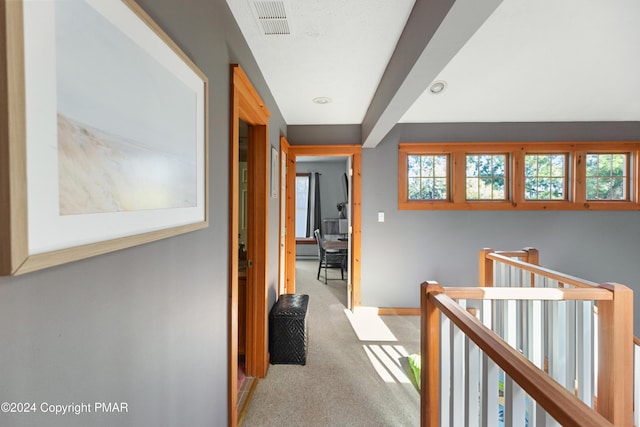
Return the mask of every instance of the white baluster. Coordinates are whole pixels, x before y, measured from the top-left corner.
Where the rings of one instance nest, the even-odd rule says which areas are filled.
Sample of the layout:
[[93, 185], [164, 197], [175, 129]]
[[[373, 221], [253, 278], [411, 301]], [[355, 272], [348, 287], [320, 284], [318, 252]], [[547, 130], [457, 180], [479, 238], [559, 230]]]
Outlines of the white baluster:
[[483, 353], [482, 360], [483, 367], [482, 372], [482, 421], [481, 425], [484, 427], [494, 427], [499, 426], [499, 368], [487, 355]]
[[593, 407], [593, 354], [594, 350], [593, 343], [593, 303], [590, 301], [585, 301], [577, 304], [577, 318], [578, 322], [576, 335], [577, 341], [576, 345], [578, 349], [578, 365], [576, 370], [578, 379], [578, 398], [590, 407]]
[[480, 403], [481, 383], [480, 385], [481, 369], [481, 351], [479, 347], [467, 338], [467, 354], [466, 359], [467, 363], [466, 370], [466, 400], [467, 404], [466, 411], [467, 417], [465, 421], [465, 426], [470, 427], [475, 427], [479, 425], [481, 417]]
[[452, 364], [451, 339], [451, 322], [447, 316], [440, 315], [440, 377], [440, 426], [452, 426], [450, 416], [453, 409], [451, 399], [451, 368]]
[[[465, 368], [465, 345], [466, 337], [459, 328], [453, 326], [452, 335], [452, 354], [453, 358], [452, 365], [452, 406], [454, 406], [451, 418], [453, 426], [463, 426], [465, 418], [465, 410], [466, 403], [465, 394], [465, 379], [466, 375]], [[464, 300], [457, 301], [462, 308], [466, 308], [466, 304]]]
[[505, 383], [505, 408], [504, 423], [505, 427], [524, 427], [526, 418], [526, 407], [525, 398], [526, 394], [522, 388], [514, 381], [510, 377], [505, 375], [504, 385]]

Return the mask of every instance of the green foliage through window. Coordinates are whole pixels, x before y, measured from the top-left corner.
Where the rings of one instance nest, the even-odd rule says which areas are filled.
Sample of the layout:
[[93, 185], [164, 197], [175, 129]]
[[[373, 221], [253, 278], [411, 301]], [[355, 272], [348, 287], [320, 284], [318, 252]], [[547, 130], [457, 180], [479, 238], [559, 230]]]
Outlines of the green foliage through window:
[[447, 200], [448, 167], [448, 155], [407, 155], [408, 177], [408, 200]]
[[507, 156], [503, 154], [491, 155], [485, 154], [479, 155], [466, 155], [466, 200], [506, 200], [506, 162]]
[[528, 200], [566, 200], [566, 162], [567, 156], [564, 154], [529, 154], [525, 156], [524, 166], [525, 182], [525, 198]]
[[628, 154], [624, 153], [617, 153], [613, 154], [587, 154], [586, 159], [586, 196], [587, 200], [627, 200], [627, 195], [626, 183], [627, 181], [627, 164]]
[[398, 147], [398, 207], [402, 210], [590, 210], [640, 211], [640, 186], [638, 180], [640, 157], [640, 141], [576, 141], [558, 142], [554, 141], [512, 142], [401, 142]]

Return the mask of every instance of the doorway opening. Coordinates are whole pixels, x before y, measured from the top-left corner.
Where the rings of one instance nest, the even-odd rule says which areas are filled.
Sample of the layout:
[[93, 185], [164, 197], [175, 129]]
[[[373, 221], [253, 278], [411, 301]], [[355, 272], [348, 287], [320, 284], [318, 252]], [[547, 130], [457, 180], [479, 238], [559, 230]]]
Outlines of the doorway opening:
[[296, 208], [295, 223], [296, 245], [296, 263], [312, 260], [317, 263], [316, 279], [328, 286], [345, 307], [350, 308], [350, 265], [348, 261], [351, 253], [349, 231], [352, 219], [350, 190], [351, 184], [351, 158], [346, 156], [296, 156]]
[[237, 364], [238, 368], [237, 401], [237, 407], [240, 414], [248, 401], [249, 395], [253, 388], [254, 377], [248, 375], [246, 355], [247, 307], [247, 266], [249, 218], [248, 214], [249, 188], [249, 158], [248, 153], [249, 147], [248, 140], [249, 126], [244, 120], [239, 120], [238, 171], [238, 201], [239, 205], [237, 222], [239, 230], [238, 235], [238, 302], [237, 319], [238, 331], [237, 335], [238, 355]]
[[[296, 226], [301, 221], [296, 221], [296, 182], [298, 170], [298, 159], [302, 160], [302, 165], [308, 161], [319, 160], [327, 162], [337, 162], [336, 167], [345, 168], [338, 174], [338, 178], [333, 184], [338, 187], [334, 194], [336, 206], [330, 206], [333, 202], [331, 196], [327, 200], [327, 209], [323, 214], [324, 208], [316, 215], [321, 217], [321, 225], [323, 218], [334, 224], [336, 228], [332, 228], [335, 239], [346, 239], [348, 254], [346, 258], [347, 269], [346, 282], [346, 305], [351, 309], [360, 306], [360, 250], [361, 228], [360, 224], [361, 208], [361, 146], [352, 145], [302, 146], [290, 145], [288, 149], [286, 199], [286, 218], [287, 230], [296, 230]], [[285, 251], [287, 259], [285, 264], [286, 274], [287, 292], [295, 293], [295, 265], [298, 249], [296, 236], [295, 232], [286, 233]], [[340, 230], [341, 219], [347, 219], [347, 228]], [[346, 218], [339, 218], [343, 210]], [[310, 244], [317, 245], [315, 237]], [[338, 204], [345, 203], [339, 211]], [[326, 224], [325, 230], [330, 227]], [[303, 250], [315, 250], [313, 248]]]

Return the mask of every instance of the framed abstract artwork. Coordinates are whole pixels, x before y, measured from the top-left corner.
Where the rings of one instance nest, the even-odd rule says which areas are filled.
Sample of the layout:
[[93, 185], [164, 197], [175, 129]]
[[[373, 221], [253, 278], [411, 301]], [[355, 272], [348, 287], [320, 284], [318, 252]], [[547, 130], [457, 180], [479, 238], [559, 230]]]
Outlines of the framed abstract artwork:
[[73, 261], [208, 227], [208, 79], [134, 1], [75, 0], [55, 2], [9, 1], [0, 10], [0, 124], [0, 275], [14, 275]]

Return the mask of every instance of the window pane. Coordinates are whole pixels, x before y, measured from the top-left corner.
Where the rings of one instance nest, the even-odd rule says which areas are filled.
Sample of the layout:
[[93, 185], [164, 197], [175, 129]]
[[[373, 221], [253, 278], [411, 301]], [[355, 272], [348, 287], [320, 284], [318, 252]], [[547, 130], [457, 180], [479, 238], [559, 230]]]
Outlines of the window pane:
[[420, 194], [420, 178], [409, 178], [408, 181], [408, 196], [409, 200], [417, 200], [421, 199]]
[[447, 179], [445, 178], [436, 178], [434, 184], [434, 193], [435, 197], [433, 198], [440, 200], [445, 200], [447, 196]]
[[565, 169], [565, 155], [552, 155], [551, 158], [551, 177], [564, 177], [565, 175], [564, 169]]
[[608, 153], [604, 154], [587, 154], [586, 171], [587, 176], [586, 183], [587, 183], [586, 196], [588, 200], [626, 200], [627, 196], [627, 186], [628, 178], [626, 174], [627, 170], [628, 154], [624, 153]]
[[597, 178], [587, 178], [586, 181], [586, 194], [587, 192], [586, 197], [588, 200], [593, 200], [597, 199], [597, 182], [598, 182]]
[[551, 173], [550, 160], [550, 156], [540, 155], [538, 157], [538, 176], [550, 177]]
[[528, 155], [526, 156], [525, 157], [525, 177], [534, 177], [538, 174], [536, 174], [537, 168], [537, 157]]
[[491, 198], [494, 199], [505, 199], [505, 179], [503, 178], [495, 178], [493, 184], [493, 193]]
[[611, 185], [611, 179], [609, 178], [599, 178], [597, 188], [597, 198], [600, 199], [607, 200], [605, 199], [610, 199]]
[[474, 178], [467, 178], [466, 183], [466, 198], [469, 200], [475, 200], [479, 199], [478, 186], [478, 180]]
[[296, 211], [295, 226], [296, 238], [302, 238], [306, 237], [307, 225], [307, 214], [309, 190], [309, 176], [296, 176]]
[[421, 167], [421, 176], [424, 177], [433, 177], [433, 156], [422, 156]]
[[469, 177], [473, 177], [478, 176], [478, 168], [479, 170], [478, 163], [479, 161], [478, 156], [467, 156], [467, 163], [466, 161], [467, 169], [466, 176]]
[[420, 156], [410, 155], [408, 157], [407, 155], [408, 167], [408, 176], [411, 177], [416, 177], [420, 176]]
[[408, 200], [446, 200], [448, 196], [447, 190], [448, 182], [448, 155], [407, 155], [408, 165], [408, 195], [407, 193]]
[[466, 180], [466, 200], [505, 200], [507, 192], [506, 188], [506, 155], [502, 154], [496, 155], [466, 155], [466, 169], [467, 173]]
[[433, 194], [433, 180], [428, 178], [423, 178], [421, 181], [421, 199], [428, 200], [434, 199]]
[[598, 165], [598, 155], [589, 155], [588, 153], [587, 157], [586, 168], [586, 175], [589, 176], [596, 176], [598, 175], [597, 171]]
[[492, 157], [493, 163], [493, 175], [496, 176], [505, 176], [506, 166], [505, 167], [506, 156], [499, 155], [501, 156], [494, 156]]
[[490, 176], [492, 171], [491, 164], [491, 156], [483, 155], [482, 156], [478, 156], [478, 175], [481, 176]]
[[564, 190], [565, 186], [565, 182], [564, 178], [551, 178], [551, 199], [557, 200], [561, 200], [565, 199], [565, 192]]
[[567, 156], [564, 154], [527, 154], [525, 157], [525, 165], [531, 165], [530, 169], [527, 171], [525, 166], [525, 199], [530, 200], [566, 200], [566, 184], [565, 167]]
[[435, 177], [446, 178], [447, 176], [447, 156], [441, 155], [443, 156], [435, 156], [435, 168], [434, 166]]
[[621, 154], [617, 154], [612, 156], [612, 175], [615, 176], [624, 176], [626, 168], [625, 166], [626, 164], [626, 155]]
[[612, 199], [617, 200], [621, 200], [625, 199], [625, 179], [623, 178], [613, 178], [612, 181]]
[[534, 177], [527, 177], [525, 180], [525, 198], [528, 199], [537, 199], [537, 187], [538, 189], [537, 183], [537, 179]]

